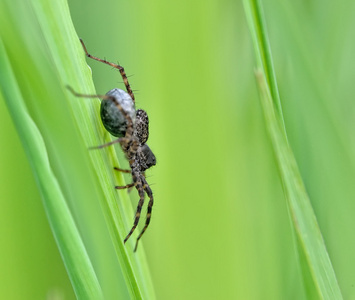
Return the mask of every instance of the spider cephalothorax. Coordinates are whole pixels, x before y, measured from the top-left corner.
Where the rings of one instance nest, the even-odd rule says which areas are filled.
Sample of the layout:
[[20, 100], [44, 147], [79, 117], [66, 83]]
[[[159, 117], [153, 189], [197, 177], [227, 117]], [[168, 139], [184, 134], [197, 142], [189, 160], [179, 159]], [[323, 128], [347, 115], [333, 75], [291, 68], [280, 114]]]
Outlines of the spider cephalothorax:
[[94, 148], [102, 148], [116, 143], [120, 143], [122, 149], [129, 162], [130, 170], [114, 169], [127, 173], [131, 173], [133, 182], [124, 186], [116, 186], [115, 189], [123, 189], [133, 187], [137, 189], [140, 199], [138, 203], [133, 226], [124, 240], [125, 243], [132, 234], [138, 225], [144, 201], [145, 193], [149, 196], [149, 200], [145, 225], [138, 237], [134, 251], [136, 251], [139, 240], [146, 230], [150, 222], [153, 203], [153, 194], [146, 180], [144, 172], [149, 168], [156, 164], [156, 159], [152, 151], [146, 143], [149, 136], [149, 121], [147, 113], [142, 109], [135, 110], [135, 99], [123, 67], [109, 62], [93, 56], [88, 53], [82, 40], [80, 40], [84, 49], [86, 56], [109, 65], [119, 70], [125, 84], [127, 92], [116, 88], [111, 90], [104, 95], [86, 95], [77, 93], [70, 88], [70, 89], [77, 97], [87, 97], [92, 98], [97, 97], [102, 99], [100, 112], [102, 121], [105, 128], [114, 136], [119, 138], [111, 142]]

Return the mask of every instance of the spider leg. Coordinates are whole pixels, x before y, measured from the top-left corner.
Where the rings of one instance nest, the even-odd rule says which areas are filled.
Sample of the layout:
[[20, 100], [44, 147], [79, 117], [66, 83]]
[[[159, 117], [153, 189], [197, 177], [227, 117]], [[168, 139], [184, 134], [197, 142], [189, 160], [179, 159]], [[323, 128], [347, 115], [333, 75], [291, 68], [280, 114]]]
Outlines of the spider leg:
[[136, 252], [138, 244], [139, 241], [142, 236], [146, 230], [149, 225], [151, 217], [152, 209], [154, 201], [152, 191], [147, 182], [144, 176], [141, 176], [141, 180], [143, 181], [143, 188], [147, 194], [150, 200], [148, 204], [147, 210], [146, 221], [145, 225], [141, 232], [137, 238], [136, 244], [134, 250], [134, 252]]
[[122, 138], [120, 138], [115, 140], [114, 140], [110, 142], [97, 146], [95, 146], [89, 147], [89, 150], [99, 149], [107, 147], [112, 145], [116, 143], [122, 142]]
[[131, 170], [122, 169], [115, 167], [114, 166], [114, 170], [121, 171], [119, 172], [126, 173], [131, 173]]
[[128, 184], [124, 186], [115, 186], [115, 189], [123, 189], [130, 188], [134, 186], [134, 183], [129, 183], [131, 184]]
[[[128, 192], [132, 192], [131, 191], [134, 186], [134, 183], [130, 183], [132, 184], [128, 184], [125, 186], [115, 186], [116, 189], [123, 189], [128, 188]], [[123, 173], [131, 173], [131, 170], [122, 169], [115, 167], [114, 168], [114, 169]]]
[[129, 84], [127, 76], [123, 67], [117, 64], [112, 63], [105, 60], [106, 59], [101, 59], [90, 54], [88, 52], [84, 43], [82, 39], [80, 39], [80, 41], [82, 45], [85, 52], [86, 56], [97, 61], [104, 63], [113, 67], [114, 68], [118, 69], [120, 73], [128, 93], [131, 97], [133, 101], [134, 103], [135, 101], [134, 94]]
[[132, 176], [134, 184], [135, 185], [140, 197], [140, 199], [138, 203], [136, 212], [135, 217], [134, 224], [130, 231], [124, 240], [124, 243], [127, 243], [126, 242], [132, 234], [136, 228], [139, 222], [140, 217], [142, 208], [144, 203], [144, 198], [145, 196], [143, 186], [141, 181], [139, 177], [139, 172], [137, 175], [137, 172], [132, 170]]

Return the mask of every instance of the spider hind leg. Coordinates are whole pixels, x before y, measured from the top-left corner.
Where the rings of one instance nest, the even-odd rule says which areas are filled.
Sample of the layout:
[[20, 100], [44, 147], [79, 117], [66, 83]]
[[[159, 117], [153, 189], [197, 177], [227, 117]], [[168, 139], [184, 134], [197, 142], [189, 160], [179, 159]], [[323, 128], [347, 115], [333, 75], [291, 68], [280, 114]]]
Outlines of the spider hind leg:
[[86, 56], [97, 61], [104, 63], [114, 68], [119, 70], [127, 91], [128, 93], [131, 97], [133, 101], [134, 103], [135, 101], [135, 99], [134, 94], [132, 90], [128, 81], [128, 79], [124, 69], [121, 65], [109, 62], [107, 60], [96, 57], [88, 53], [87, 49], [82, 39], [80, 39], [80, 41], [82, 45], [85, 52]]

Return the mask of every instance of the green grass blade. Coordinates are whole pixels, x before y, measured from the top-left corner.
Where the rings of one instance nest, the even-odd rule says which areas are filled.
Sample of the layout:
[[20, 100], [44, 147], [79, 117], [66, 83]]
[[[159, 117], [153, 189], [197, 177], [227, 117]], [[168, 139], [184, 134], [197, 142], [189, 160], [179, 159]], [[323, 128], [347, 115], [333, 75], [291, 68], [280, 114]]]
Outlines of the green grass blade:
[[267, 127], [277, 161], [289, 206], [299, 245], [300, 256], [307, 294], [311, 298], [315, 297], [322, 299], [342, 299], [340, 289], [317, 222], [315, 215], [305, 188], [292, 151], [288, 143], [283, 120], [281, 108], [278, 97], [277, 88], [267, 37], [266, 30], [262, 17], [261, 8], [258, 1], [249, 1], [245, 0], [244, 4], [252, 37], [257, 59], [257, 64], [259, 71], [256, 72], [257, 80], [261, 94], [261, 101]]
[[262, 69], [266, 77], [266, 79], [270, 88], [271, 96], [276, 108], [283, 123], [284, 123], [283, 118], [281, 102], [279, 95], [275, 73], [272, 61], [271, 51], [268, 38], [266, 25], [264, 19], [263, 15], [263, 11], [258, 0], [244, 0], [244, 6], [248, 12], [246, 15], [249, 25], [253, 27], [253, 30], [251, 30], [254, 48], [256, 55], [257, 63], [258, 67]]
[[256, 74], [259, 87], [261, 94], [261, 100], [262, 104], [268, 131], [271, 139], [283, 182], [286, 195], [288, 201], [295, 230], [297, 234], [298, 241], [301, 245], [300, 249], [301, 263], [303, 263], [302, 258], [304, 258], [307, 265], [302, 265], [305, 278], [310, 273], [316, 291], [312, 290], [308, 281], [306, 281], [306, 288], [309, 296], [318, 293], [319, 298], [324, 299], [342, 299], [340, 289], [330, 260], [312, 207], [306, 191], [293, 154], [285, 135], [281, 121], [276, 112], [268, 87], [261, 71], [257, 71]]
[[[76, 98], [64, 87], [69, 84], [79, 93], [96, 94], [92, 81], [90, 70], [87, 66], [84, 53], [72, 23], [67, 2], [62, 0], [52, 1], [34, 1], [24, 2], [3, 1], [0, 5], [0, 32], [11, 67], [14, 74], [13, 82], [24, 102], [23, 111], [14, 110], [11, 116], [20, 123], [17, 127], [33, 128], [22, 121], [22, 115], [26, 109], [28, 116], [39, 130], [20, 133], [20, 138], [25, 140], [38, 139], [38, 131], [46, 147], [46, 152], [41, 151], [37, 155], [49, 158], [49, 165], [54, 177], [42, 178], [49, 181], [56, 177], [59, 186], [49, 191], [58, 197], [64, 197], [79, 232], [88, 256], [87, 257], [95, 272], [91, 275], [96, 276], [105, 298], [110, 299], [122, 298], [147, 299], [155, 299], [154, 291], [142, 241], [137, 252], [133, 253], [135, 235], [124, 245], [123, 240], [132, 225], [133, 210], [126, 191], [116, 191], [113, 185], [124, 185], [123, 176], [113, 172], [113, 166], [119, 166], [114, 147], [89, 152], [88, 147], [102, 144], [106, 135], [99, 117], [99, 100]], [[7, 76], [3, 76], [2, 88], [6, 102], [12, 104], [14, 95], [7, 85]], [[80, 281], [71, 279], [74, 289], [86, 289]], [[60, 214], [54, 222], [52, 215], [48, 214], [51, 223], [61, 222], [68, 223]], [[69, 274], [77, 270], [62, 256]], [[59, 248], [74, 250], [61, 244], [62, 239], [57, 239]], [[47, 194], [43, 193], [43, 202], [48, 203]], [[70, 238], [69, 232], [64, 231], [65, 239]], [[91, 299], [100, 299], [98, 293]], [[91, 285], [95, 290], [95, 283]], [[33, 164], [32, 158], [28, 159]]]
[[0, 68], [2, 71], [0, 78], [0, 82], [1, 92], [4, 98], [8, 100], [7, 105], [23, 143], [35, 174], [41, 194], [44, 200], [43, 203], [62, 257], [65, 264], [76, 295], [80, 299], [102, 299], [102, 292], [95, 273], [74, 221], [57, 180], [51, 169], [46, 148], [42, 137], [38, 129], [28, 113], [25, 104], [8, 60], [6, 52], [1, 40], [0, 41]]

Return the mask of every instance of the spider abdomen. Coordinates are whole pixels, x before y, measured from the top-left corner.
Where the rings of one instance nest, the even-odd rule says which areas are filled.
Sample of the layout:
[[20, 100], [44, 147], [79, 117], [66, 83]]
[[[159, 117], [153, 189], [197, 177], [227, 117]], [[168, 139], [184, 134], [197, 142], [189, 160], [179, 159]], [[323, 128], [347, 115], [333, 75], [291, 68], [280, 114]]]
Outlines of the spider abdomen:
[[[100, 111], [102, 122], [107, 131], [114, 136], [119, 137], [124, 137], [127, 129], [127, 120], [115, 103], [112, 99], [103, 99], [101, 103], [101, 107]], [[120, 89], [115, 88], [106, 93], [106, 95], [114, 97], [119, 104], [122, 108], [131, 118], [133, 123], [135, 122], [135, 118], [136, 112], [133, 100], [128, 93]]]

